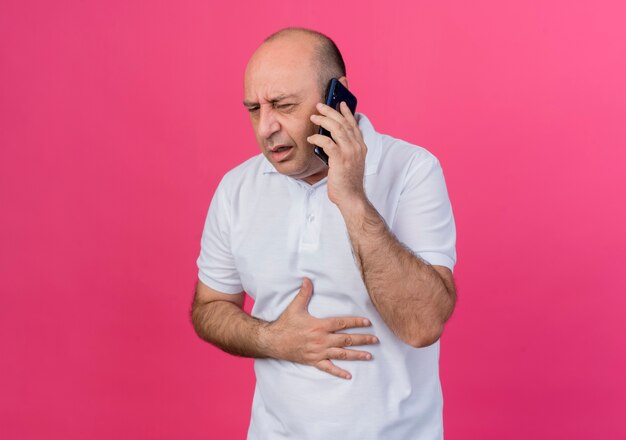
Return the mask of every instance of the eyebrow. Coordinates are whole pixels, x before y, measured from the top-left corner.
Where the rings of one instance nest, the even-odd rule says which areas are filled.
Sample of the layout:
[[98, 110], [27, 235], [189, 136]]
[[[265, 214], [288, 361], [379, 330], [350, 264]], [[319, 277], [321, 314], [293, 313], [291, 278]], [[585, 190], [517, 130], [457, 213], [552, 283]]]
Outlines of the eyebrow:
[[[288, 98], [298, 97], [297, 96], [296, 94], [282, 94], [284, 95], [279, 95], [267, 101], [270, 102], [268, 103], [274, 104]], [[260, 104], [257, 102], [253, 102], [245, 100], [244, 99], [243, 104], [244, 106], [249, 108], [252, 107], [257, 106]]]

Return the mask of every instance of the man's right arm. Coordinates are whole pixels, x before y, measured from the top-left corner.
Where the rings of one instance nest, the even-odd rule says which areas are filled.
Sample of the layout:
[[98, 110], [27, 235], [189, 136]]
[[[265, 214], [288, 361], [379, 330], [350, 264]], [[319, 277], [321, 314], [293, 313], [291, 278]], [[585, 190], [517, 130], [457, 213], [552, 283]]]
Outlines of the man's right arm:
[[347, 379], [351, 378], [350, 373], [334, 365], [330, 359], [353, 360], [368, 360], [372, 358], [370, 353], [345, 347], [372, 344], [379, 342], [374, 335], [337, 333], [348, 328], [365, 327], [372, 325], [366, 318], [354, 317], [315, 318], [308, 313], [308, 304], [313, 293], [313, 287], [311, 281], [305, 278], [302, 287], [294, 299], [277, 319], [271, 323], [252, 317], [242, 310], [245, 293], [227, 294], [219, 292], [198, 281], [191, 314], [194, 327], [198, 335], [204, 340], [231, 354], [245, 357], [282, 359], [313, 366], [330, 374]]
[[242, 308], [244, 301], [245, 293], [233, 294], [225, 294], [210, 288], [198, 279], [191, 315], [194, 328], [200, 338], [231, 354], [244, 357], [263, 358], [269, 357], [261, 338], [262, 328], [269, 326], [268, 322], [257, 319], [244, 312]]

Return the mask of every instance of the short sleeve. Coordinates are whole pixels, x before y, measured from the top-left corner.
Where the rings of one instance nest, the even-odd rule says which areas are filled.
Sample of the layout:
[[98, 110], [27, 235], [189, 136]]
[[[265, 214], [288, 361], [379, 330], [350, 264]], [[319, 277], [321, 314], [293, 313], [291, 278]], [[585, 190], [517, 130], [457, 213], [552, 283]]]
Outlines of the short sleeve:
[[438, 160], [430, 152], [426, 155], [415, 155], [406, 175], [405, 181], [400, 196], [392, 229], [397, 238], [417, 255], [431, 265], [441, 265], [453, 270], [456, 260], [456, 229], [452, 209], [448, 195], [442, 169]]
[[224, 181], [222, 181], [215, 192], [208, 211], [202, 235], [200, 255], [197, 260], [198, 271], [198, 278], [209, 287], [222, 293], [235, 294], [243, 291], [240, 279], [231, 250], [230, 240], [232, 224], [230, 217], [230, 210], [225, 188]]

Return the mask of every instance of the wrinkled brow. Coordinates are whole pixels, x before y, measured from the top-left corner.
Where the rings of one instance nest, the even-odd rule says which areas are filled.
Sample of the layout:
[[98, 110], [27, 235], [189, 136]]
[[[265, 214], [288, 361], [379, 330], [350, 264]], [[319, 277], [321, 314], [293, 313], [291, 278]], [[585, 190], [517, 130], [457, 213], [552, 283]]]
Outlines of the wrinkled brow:
[[[298, 96], [295, 94], [282, 94], [268, 100], [269, 103], [274, 104], [288, 98], [293, 98]], [[260, 105], [258, 104], [260, 103], [256, 102], [244, 100], [243, 105], [247, 107], [252, 107]]]

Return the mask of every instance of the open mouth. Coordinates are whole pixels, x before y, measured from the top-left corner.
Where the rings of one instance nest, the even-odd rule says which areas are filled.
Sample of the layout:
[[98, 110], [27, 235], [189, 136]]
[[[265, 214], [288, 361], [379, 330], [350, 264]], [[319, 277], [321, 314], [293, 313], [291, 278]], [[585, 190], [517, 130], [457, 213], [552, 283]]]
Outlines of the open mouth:
[[292, 146], [281, 146], [277, 148], [272, 150], [271, 151], [271, 156], [274, 161], [280, 161], [286, 159], [288, 155], [289, 155], [293, 148]]

